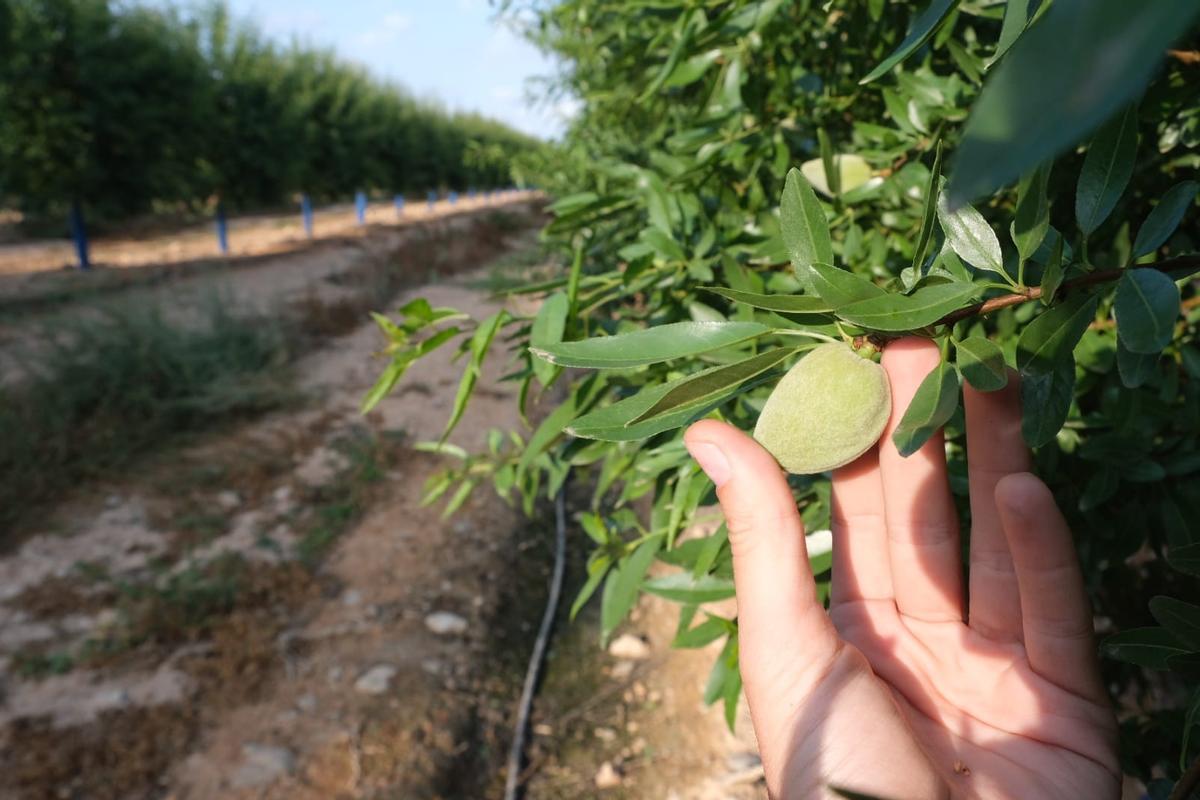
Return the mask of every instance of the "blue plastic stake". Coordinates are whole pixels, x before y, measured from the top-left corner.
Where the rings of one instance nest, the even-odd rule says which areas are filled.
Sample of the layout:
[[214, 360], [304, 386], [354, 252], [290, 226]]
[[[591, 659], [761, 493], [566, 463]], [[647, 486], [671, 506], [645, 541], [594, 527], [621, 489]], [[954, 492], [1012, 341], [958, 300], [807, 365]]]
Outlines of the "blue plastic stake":
[[405, 201], [403, 195], [397, 194], [394, 198], [394, 204], [398, 216], [403, 216]]
[[77, 256], [78, 268], [84, 271], [90, 270], [91, 266], [89, 255], [89, 246], [85, 223], [82, 210], [78, 202], [74, 202], [70, 208], [69, 217], [69, 225]]
[[452, 206], [456, 204], [458, 199], [458, 195], [456, 191], [450, 191], [448, 195], [448, 201]]
[[433, 190], [430, 190], [427, 195], [428, 208], [431, 212], [434, 208], [437, 197], [437, 192]]
[[359, 191], [355, 194], [356, 217], [359, 225], [365, 225], [366, 221], [367, 198], [365, 192]]
[[301, 199], [301, 207], [304, 230], [306, 235], [309, 239], [313, 238], [313, 211], [310, 197], [306, 194], [302, 194]]
[[222, 255], [228, 255], [229, 251], [228, 239], [227, 220], [223, 204], [218, 203], [215, 216], [217, 237], [219, 249]]

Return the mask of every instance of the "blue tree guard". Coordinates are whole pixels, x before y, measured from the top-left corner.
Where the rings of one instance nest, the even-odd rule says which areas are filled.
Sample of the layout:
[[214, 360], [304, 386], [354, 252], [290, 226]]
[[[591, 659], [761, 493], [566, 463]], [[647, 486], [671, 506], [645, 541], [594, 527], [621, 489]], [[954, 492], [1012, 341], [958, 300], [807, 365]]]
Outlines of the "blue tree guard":
[[301, 199], [301, 208], [303, 224], [306, 236], [310, 239], [313, 238], [313, 212], [311, 200], [307, 194], [302, 194]]
[[365, 191], [358, 191], [355, 196], [356, 217], [359, 225], [365, 225], [366, 221], [367, 197]]
[[223, 204], [218, 203], [215, 214], [216, 232], [219, 250], [222, 255], [228, 255], [229, 251], [227, 221], [225, 210]]
[[86, 271], [91, 268], [88, 239], [82, 210], [79, 202], [72, 202], [69, 214], [69, 226], [77, 257], [77, 265], [80, 270]]
[[448, 201], [452, 206], [456, 204], [458, 199], [458, 195], [456, 191], [450, 191], [448, 194]]
[[427, 195], [428, 208], [431, 212], [434, 208], [437, 198], [437, 192], [433, 190], [430, 190]]
[[394, 198], [394, 203], [396, 211], [399, 216], [403, 216], [405, 201], [403, 195], [397, 194]]

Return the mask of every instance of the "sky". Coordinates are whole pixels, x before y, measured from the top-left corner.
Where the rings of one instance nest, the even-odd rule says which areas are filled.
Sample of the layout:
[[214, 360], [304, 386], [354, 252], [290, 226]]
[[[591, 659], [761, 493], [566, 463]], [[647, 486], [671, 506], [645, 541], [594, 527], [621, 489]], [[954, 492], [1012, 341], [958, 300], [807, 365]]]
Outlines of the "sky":
[[494, 20], [495, 12], [486, 0], [228, 0], [236, 15], [251, 18], [267, 35], [286, 43], [294, 36], [313, 45], [331, 46], [344, 58], [361, 63], [378, 76], [396, 80], [421, 98], [436, 98], [452, 110], [480, 112], [533, 135], [548, 139], [560, 134], [573, 107], [568, 100], [552, 107], [544, 103], [531, 103], [527, 97], [527, 79], [554, 73], [553, 63], [519, 35]]

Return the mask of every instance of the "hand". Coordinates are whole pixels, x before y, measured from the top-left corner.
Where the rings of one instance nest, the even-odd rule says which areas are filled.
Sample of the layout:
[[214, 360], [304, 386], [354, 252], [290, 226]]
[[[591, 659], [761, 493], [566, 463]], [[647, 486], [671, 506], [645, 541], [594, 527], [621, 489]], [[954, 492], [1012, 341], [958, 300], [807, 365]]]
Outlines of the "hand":
[[741, 672], [771, 796], [783, 800], [835, 797], [830, 786], [895, 800], [938, 798], [1114, 800], [1120, 793], [1115, 721], [1098, 670], [1091, 615], [1069, 529], [1045, 485], [1029, 473], [1030, 457], [1021, 440], [1019, 390], [1015, 374], [1003, 391], [984, 394], [965, 387], [972, 522], [966, 606], [957, 517], [948, 487], [943, 439], [940, 432], [910, 458], [901, 458], [890, 437], [920, 382], [940, 358], [934, 344], [908, 338], [888, 345], [882, 358], [893, 392], [893, 415], [878, 447], [833, 474], [833, 565], [829, 613], [817, 600], [799, 516], [784, 476], [770, 455], [750, 437], [714, 419], [697, 422], [685, 435], [686, 446], [715, 483], [730, 534], [739, 612]]

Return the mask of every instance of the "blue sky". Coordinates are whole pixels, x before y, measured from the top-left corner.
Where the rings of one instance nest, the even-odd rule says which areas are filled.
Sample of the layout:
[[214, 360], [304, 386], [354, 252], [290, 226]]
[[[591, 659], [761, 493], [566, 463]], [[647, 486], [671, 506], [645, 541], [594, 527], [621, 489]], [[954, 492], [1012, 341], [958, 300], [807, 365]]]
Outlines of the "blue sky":
[[526, 79], [553, 73], [553, 63], [511, 30], [494, 20], [495, 12], [486, 0], [228, 0], [236, 15], [252, 19], [269, 35], [286, 43], [294, 36], [316, 45], [331, 46], [343, 57], [361, 63], [377, 75], [399, 81], [419, 97], [434, 97], [453, 110], [477, 111], [544, 138], [561, 133], [564, 116], [572, 111], [569, 102], [553, 107], [527, 101]]

